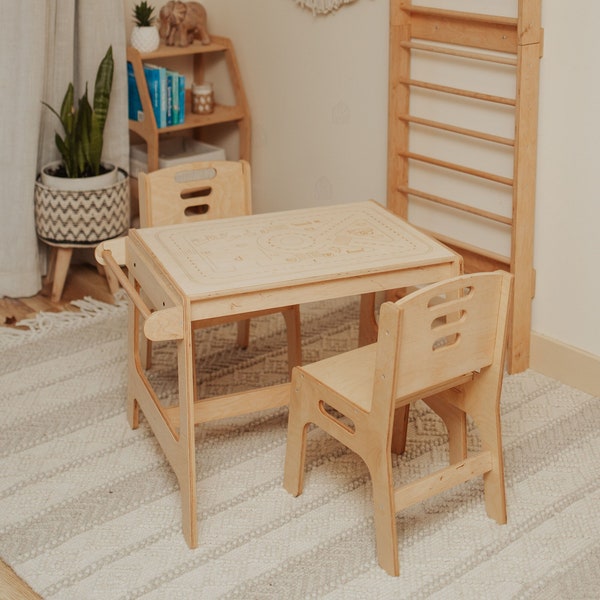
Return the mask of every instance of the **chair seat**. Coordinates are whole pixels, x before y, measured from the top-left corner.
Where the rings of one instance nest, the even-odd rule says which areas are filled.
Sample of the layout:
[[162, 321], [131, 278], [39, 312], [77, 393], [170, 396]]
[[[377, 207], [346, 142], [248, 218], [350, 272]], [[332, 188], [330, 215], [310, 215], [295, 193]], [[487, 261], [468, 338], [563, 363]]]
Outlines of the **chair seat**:
[[370, 344], [342, 354], [333, 356], [301, 368], [324, 385], [332, 389], [364, 411], [369, 412], [371, 408], [377, 344]]

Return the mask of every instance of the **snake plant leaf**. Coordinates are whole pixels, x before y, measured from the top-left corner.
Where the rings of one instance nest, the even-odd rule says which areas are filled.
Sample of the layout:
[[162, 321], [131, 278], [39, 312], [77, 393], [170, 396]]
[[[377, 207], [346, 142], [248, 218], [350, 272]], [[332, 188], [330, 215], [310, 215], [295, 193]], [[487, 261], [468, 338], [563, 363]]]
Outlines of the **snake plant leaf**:
[[43, 102], [59, 119], [64, 131], [64, 139], [56, 133], [55, 140], [56, 146], [61, 155], [64, 168], [69, 178], [88, 177], [99, 174], [103, 144], [103, 133], [108, 113], [114, 68], [112, 46], [109, 47], [98, 68], [94, 89], [93, 108], [89, 101], [87, 82], [84, 93], [75, 107], [74, 88], [71, 82], [67, 89], [59, 113], [45, 102]]
[[55, 135], [55, 143], [62, 157], [67, 176], [71, 177], [71, 173], [73, 172], [73, 161], [72, 157], [71, 152], [65, 140], [63, 140], [57, 132]]
[[82, 176], [91, 176], [97, 174], [99, 167], [99, 158], [98, 165], [94, 165], [92, 159], [93, 152], [91, 148], [92, 142], [90, 131], [92, 116], [92, 108], [88, 99], [88, 90], [86, 85], [85, 91], [79, 102], [78, 118], [76, 126], [76, 133], [79, 140], [77, 158], [78, 169]]
[[110, 100], [110, 95], [112, 84], [114, 68], [114, 64], [112, 52], [112, 46], [110, 46], [100, 64], [97, 74], [95, 83], [93, 104], [94, 114], [96, 115], [99, 129], [101, 133], [103, 132], [108, 112]]
[[89, 133], [89, 159], [93, 174], [98, 175], [99, 173], [103, 145], [103, 133], [109, 107], [114, 68], [114, 64], [112, 52], [112, 46], [109, 47], [98, 69], [95, 83], [93, 105], [93, 111], [90, 112]]
[[74, 102], [74, 88], [72, 83], [70, 83], [65, 94], [61, 107], [59, 118], [68, 137], [72, 133], [75, 113]]

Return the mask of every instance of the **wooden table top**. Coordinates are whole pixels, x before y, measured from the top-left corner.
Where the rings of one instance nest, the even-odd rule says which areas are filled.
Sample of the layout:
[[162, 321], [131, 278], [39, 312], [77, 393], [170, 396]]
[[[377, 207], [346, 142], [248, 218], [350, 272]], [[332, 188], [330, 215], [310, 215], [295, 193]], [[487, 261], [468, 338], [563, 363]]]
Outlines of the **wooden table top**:
[[392, 271], [456, 260], [456, 254], [418, 230], [374, 201], [362, 202], [261, 214], [169, 226], [131, 230], [129, 240], [154, 258], [188, 297], [198, 299], [251, 290], [271, 289], [304, 282], [330, 280], [376, 272]]

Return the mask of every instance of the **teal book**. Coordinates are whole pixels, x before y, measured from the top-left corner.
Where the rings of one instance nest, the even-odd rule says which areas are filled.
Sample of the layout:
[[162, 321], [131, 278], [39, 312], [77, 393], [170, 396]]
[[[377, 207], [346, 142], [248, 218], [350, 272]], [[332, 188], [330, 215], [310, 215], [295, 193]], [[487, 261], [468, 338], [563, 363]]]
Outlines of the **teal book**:
[[166, 106], [166, 125], [171, 127], [174, 123], [173, 118], [173, 77], [171, 72], [167, 70], [166, 75], [166, 87], [167, 91]]
[[127, 64], [128, 88], [128, 119], [136, 121], [142, 121], [144, 116], [137, 84], [134, 73], [133, 66], [129, 61]]
[[159, 71], [160, 91], [160, 123], [159, 127], [167, 127], [167, 81], [166, 68], [162, 67], [158, 67]]
[[179, 102], [180, 110], [179, 123], [183, 124], [185, 120], [185, 76], [180, 74], [179, 77], [179, 93], [180, 97]]
[[180, 89], [179, 89], [181, 77], [178, 72], [167, 70], [167, 76], [170, 80], [171, 96], [172, 125], [176, 125], [182, 123], [181, 118], [181, 103], [180, 105], [181, 98]]
[[154, 65], [144, 64], [144, 71], [148, 87], [148, 89], [152, 105], [157, 127], [162, 127], [161, 122], [161, 106], [160, 108], [161, 101], [160, 78], [160, 68]]

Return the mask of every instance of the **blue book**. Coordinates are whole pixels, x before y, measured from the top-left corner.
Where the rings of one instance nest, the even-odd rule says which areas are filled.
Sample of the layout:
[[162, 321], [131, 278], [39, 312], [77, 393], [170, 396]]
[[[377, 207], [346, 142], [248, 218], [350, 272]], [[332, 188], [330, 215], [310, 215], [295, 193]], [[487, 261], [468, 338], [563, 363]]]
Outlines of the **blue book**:
[[166, 125], [170, 126], [174, 124], [173, 103], [173, 76], [171, 72], [167, 70], [166, 75], [166, 87], [167, 91], [166, 110]]
[[172, 93], [172, 124], [175, 125], [180, 124], [180, 98], [179, 87], [180, 77], [179, 73], [172, 71], [168, 71], [168, 75], [171, 79]]
[[143, 121], [143, 111], [138, 88], [134, 73], [133, 66], [129, 61], [127, 64], [128, 86], [128, 119], [136, 121]]
[[159, 127], [167, 127], [167, 81], [166, 68], [162, 67], [158, 67], [159, 71], [160, 93], [160, 123]]
[[179, 92], [180, 96], [179, 105], [180, 108], [179, 123], [183, 124], [185, 120], [185, 76], [180, 74], [179, 77]]
[[157, 127], [162, 127], [161, 122], [161, 112], [160, 105], [161, 99], [159, 66], [144, 64], [144, 71], [148, 87], [148, 89], [152, 105]]

